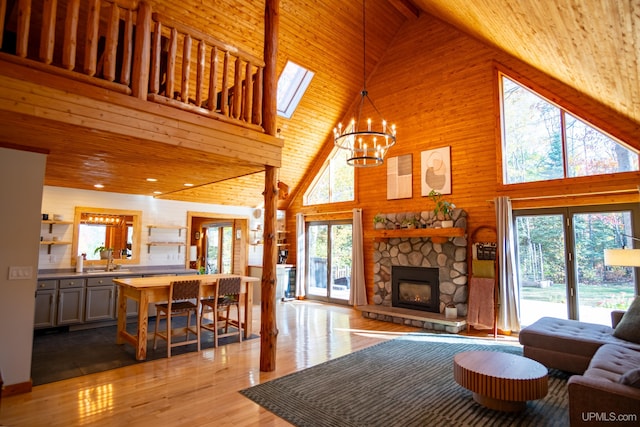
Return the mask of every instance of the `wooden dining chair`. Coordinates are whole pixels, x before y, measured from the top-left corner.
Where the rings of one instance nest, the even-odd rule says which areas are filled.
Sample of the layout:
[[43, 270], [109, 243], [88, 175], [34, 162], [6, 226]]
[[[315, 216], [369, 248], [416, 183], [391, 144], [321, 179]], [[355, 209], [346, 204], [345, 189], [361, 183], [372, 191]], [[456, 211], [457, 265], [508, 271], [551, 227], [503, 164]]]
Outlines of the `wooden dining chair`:
[[[225, 277], [218, 280], [213, 298], [205, 299], [201, 301], [202, 312], [200, 318], [200, 327], [213, 332], [214, 347], [218, 348], [219, 340], [221, 337], [239, 335], [239, 342], [242, 342], [243, 330], [240, 311], [241, 281], [241, 277]], [[237, 320], [230, 319], [230, 311], [232, 306], [236, 306], [237, 316]], [[219, 324], [220, 320], [224, 321], [224, 332], [220, 333], [221, 328]], [[212, 313], [212, 319], [207, 319], [206, 314]], [[229, 331], [230, 325], [236, 329]]]
[[[174, 281], [170, 283], [168, 302], [155, 304], [157, 310], [154, 337], [154, 350], [156, 349], [158, 337], [167, 341], [167, 357], [171, 357], [171, 350], [173, 347], [197, 343], [197, 350], [200, 351], [200, 337], [199, 318], [201, 294], [200, 287], [200, 280], [189, 280], [185, 281]], [[186, 316], [186, 328], [172, 328], [172, 318]], [[183, 330], [185, 334], [185, 340], [173, 341], [172, 338], [175, 332], [181, 332]], [[166, 319], [166, 327], [165, 331], [158, 331], [158, 325], [163, 318]], [[195, 324], [191, 326], [191, 316], [193, 313], [195, 317]], [[190, 333], [197, 337], [194, 339], [189, 339]]]

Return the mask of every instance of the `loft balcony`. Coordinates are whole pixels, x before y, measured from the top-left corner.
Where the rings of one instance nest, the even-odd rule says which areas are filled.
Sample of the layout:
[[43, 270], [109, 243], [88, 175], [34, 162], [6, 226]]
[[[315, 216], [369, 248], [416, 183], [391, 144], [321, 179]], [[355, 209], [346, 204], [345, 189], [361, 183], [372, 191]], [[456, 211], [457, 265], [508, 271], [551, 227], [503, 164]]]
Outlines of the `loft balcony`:
[[[0, 0], [0, 125], [3, 129], [3, 143], [32, 148], [54, 153], [64, 148], [69, 153], [104, 153], [106, 158], [122, 157], [128, 151], [129, 168], [146, 167], [132, 159], [133, 155], [161, 157], [164, 150], [170, 150], [172, 159], [182, 158], [186, 163], [195, 157], [211, 162], [206, 182], [214, 182], [263, 171], [266, 165], [280, 167], [282, 140], [265, 133], [263, 126], [264, 61], [226, 41], [222, 41], [176, 20], [153, 11], [149, 3], [119, 0]], [[48, 176], [48, 185], [57, 185], [56, 176]], [[56, 162], [53, 153], [47, 163]]]

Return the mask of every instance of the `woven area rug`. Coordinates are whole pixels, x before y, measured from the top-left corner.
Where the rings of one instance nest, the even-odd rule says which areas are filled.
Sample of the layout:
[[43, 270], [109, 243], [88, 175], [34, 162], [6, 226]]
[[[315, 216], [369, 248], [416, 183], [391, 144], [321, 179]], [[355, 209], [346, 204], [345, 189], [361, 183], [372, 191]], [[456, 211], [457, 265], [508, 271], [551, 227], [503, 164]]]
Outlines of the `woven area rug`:
[[280, 417], [297, 426], [471, 426], [476, 425], [569, 426], [567, 388], [568, 374], [553, 370], [549, 373], [549, 393], [544, 399], [528, 402], [526, 410], [519, 413], [505, 413], [484, 408], [473, 400], [471, 392], [458, 385], [453, 379], [453, 358], [456, 353], [477, 350], [500, 351], [521, 355], [521, 347], [484, 340], [449, 335], [427, 334], [415, 334], [382, 343], [239, 392]]

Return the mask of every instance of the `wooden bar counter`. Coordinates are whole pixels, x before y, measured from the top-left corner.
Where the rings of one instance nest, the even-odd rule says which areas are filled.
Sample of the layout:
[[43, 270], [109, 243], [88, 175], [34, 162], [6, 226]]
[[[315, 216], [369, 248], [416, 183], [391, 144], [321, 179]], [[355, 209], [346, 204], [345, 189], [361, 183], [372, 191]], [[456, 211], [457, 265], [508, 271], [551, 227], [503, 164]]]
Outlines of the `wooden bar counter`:
[[[146, 359], [148, 332], [148, 307], [150, 303], [168, 301], [169, 288], [171, 281], [196, 280], [201, 280], [201, 292], [204, 297], [214, 295], [215, 287], [218, 280], [223, 277], [233, 277], [238, 275], [224, 274], [209, 274], [205, 275], [160, 276], [137, 278], [118, 278], [113, 280], [119, 288], [118, 307], [118, 321], [116, 343], [121, 344], [126, 342], [132, 344], [136, 350], [136, 360], [142, 360]], [[252, 335], [252, 326], [253, 283], [260, 282], [258, 278], [241, 275], [243, 284], [242, 288], [243, 310], [243, 324], [246, 339]], [[126, 331], [127, 316], [127, 298], [137, 301], [139, 309], [136, 336]]]

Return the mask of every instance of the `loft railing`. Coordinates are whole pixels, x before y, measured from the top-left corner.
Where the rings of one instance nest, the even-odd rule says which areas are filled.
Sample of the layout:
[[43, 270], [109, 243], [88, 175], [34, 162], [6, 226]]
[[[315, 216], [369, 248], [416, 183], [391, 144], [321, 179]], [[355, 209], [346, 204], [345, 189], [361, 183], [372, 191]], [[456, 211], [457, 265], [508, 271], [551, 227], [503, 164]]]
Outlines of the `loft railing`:
[[250, 54], [170, 18], [154, 13], [148, 3], [123, 0], [0, 0], [0, 58], [140, 98], [204, 115], [258, 130], [262, 129], [263, 76], [264, 62]]

